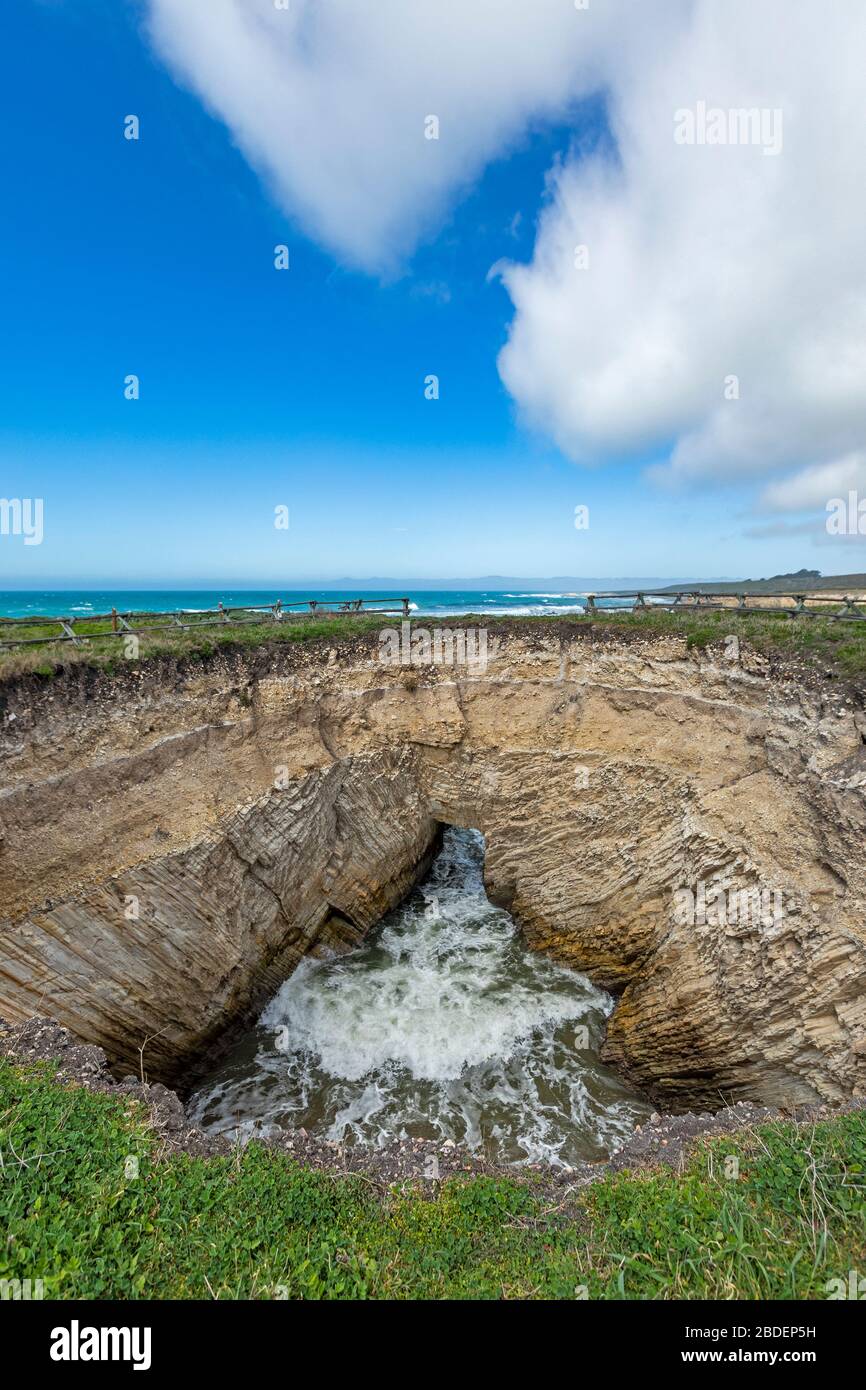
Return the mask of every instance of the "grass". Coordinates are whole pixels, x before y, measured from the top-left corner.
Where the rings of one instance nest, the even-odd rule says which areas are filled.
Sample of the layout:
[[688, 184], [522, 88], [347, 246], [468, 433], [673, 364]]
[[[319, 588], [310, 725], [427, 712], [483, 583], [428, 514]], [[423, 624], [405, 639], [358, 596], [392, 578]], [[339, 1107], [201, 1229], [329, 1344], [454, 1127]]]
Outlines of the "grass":
[[[676, 613], [651, 608], [642, 613], [621, 610], [613, 616], [568, 618], [568, 623], [614, 632], [629, 628], [647, 634], [685, 635], [690, 649], [703, 649], [734, 632], [761, 653], [779, 652], [853, 680], [866, 675], [866, 622], [840, 621], [818, 617], [792, 619], [784, 613], [739, 615], [731, 611]], [[329, 638], [335, 640], [378, 631], [395, 620], [369, 614], [320, 618], [288, 617], [279, 625], [272, 622], [205, 627], [192, 621], [188, 630], [170, 629], [140, 635], [139, 660], [167, 657], [202, 661], [217, 653], [247, 650], [264, 645]], [[128, 667], [120, 641], [111, 640], [74, 647], [71, 643], [54, 643], [28, 648], [0, 648], [0, 679], [30, 674], [49, 679], [71, 666], [88, 666], [112, 673]], [[444, 622], [452, 626], [484, 625], [493, 636], [501, 623], [544, 629], [564, 621], [561, 617], [498, 618], [487, 615], [462, 615]], [[5, 624], [0, 619], [0, 641], [11, 636], [38, 636], [48, 630], [35, 625]], [[109, 627], [91, 620], [90, 635]], [[418, 618], [415, 626], [433, 626], [437, 620]]]
[[409, 1186], [382, 1190], [367, 1179], [306, 1170], [286, 1155], [254, 1144], [228, 1158], [156, 1157], [158, 1143], [138, 1102], [59, 1085], [46, 1064], [23, 1067], [0, 1061], [0, 1216], [5, 1237], [0, 1246], [0, 1279], [43, 1279], [45, 1298], [544, 1299], [826, 1298], [828, 1280], [866, 1273], [866, 1119], [863, 1111], [839, 1116], [803, 1131], [782, 1122], [704, 1145], [681, 1176], [667, 1171], [618, 1175], [554, 1200], [534, 1182], [486, 1177], [448, 1180], [437, 1192]]
[[[188, 660], [204, 660], [221, 651], [248, 649], [270, 643], [301, 642], [326, 637], [337, 639], [380, 630], [386, 620], [379, 615], [337, 615], [325, 618], [287, 617], [278, 625], [272, 621], [225, 625], [205, 625], [192, 620], [186, 630], [167, 626], [164, 631], [142, 632], [139, 636], [138, 660], [166, 657]], [[87, 641], [78, 647], [69, 642], [47, 642], [37, 646], [0, 649], [0, 678], [29, 674], [50, 678], [71, 666], [87, 666], [112, 673], [129, 667], [129, 660], [124, 656], [122, 639], [111, 639], [106, 641]], [[34, 624], [4, 624], [0, 618], [0, 640], [43, 637], [50, 629]], [[92, 638], [110, 630], [110, 624], [91, 621], [80, 626], [82, 636]]]
[[733, 610], [699, 613], [673, 613], [660, 609], [650, 609], [644, 613], [621, 612], [610, 626], [617, 628], [627, 627], [648, 633], [685, 635], [689, 649], [702, 649], [722, 641], [734, 633], [756, 650], [767, 655], [774, 652], [799, 659], [822, 670], [829, 668], [841, 675], [856, 679], [866, 674], [866, 621], [840, 621], [819, 617], [791, 618], [781, 610], [778, 614], [738, 614]]

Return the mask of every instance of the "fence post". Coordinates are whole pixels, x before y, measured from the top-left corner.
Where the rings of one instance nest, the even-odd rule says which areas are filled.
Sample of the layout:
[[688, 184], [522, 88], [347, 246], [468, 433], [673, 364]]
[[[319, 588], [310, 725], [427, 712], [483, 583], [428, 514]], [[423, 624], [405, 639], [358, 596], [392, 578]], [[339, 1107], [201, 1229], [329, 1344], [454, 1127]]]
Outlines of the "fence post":
[[788, 616], [793, 620], [805, 611], [805, 595], [792, 595], [791, 597], [795, 599], [795, 604], [794, 608], [788, 611]]

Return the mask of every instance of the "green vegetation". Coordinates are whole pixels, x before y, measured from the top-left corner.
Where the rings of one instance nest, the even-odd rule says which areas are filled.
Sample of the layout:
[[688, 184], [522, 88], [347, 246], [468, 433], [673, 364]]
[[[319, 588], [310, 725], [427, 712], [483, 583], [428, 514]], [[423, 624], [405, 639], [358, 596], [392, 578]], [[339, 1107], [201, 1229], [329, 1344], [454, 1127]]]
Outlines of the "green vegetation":
[[744, 592], [755, 594], [803, 593], [828, 591], [834, 593], [853, 594], [866, 591], [866, 574], [856, 574], [822, 576], [819, 571], [802, 569], [798, 571], [755, 580], [751, 579], [674, 585], [666, 587], [662, 592], [707, 592], [729, 594]]
[[138, 1102], [57, 1084], [46, 1064], [22, 1068], [0, 1061], [0, 1214], [4, 1236], [0, 1251], [0, 1278], [44, 1280], [44, 1297], [67, 1298], [640, 1298], [825, 1298], [827, 1281], [866, 1271], [866, 1113], [856, 1111], [801, 1130], [783, 1122], [702, 1145], [681, 1176], [666, 1170], [620, 1175], [579, 1190], [545, 1189], [540, 1182], [482, 1177], [449, 1180], [435, 1193], [421, 1186], [383, 1189], [366, 1178], [306, 1170], [286, 1155], [254, 1145], [227, 1158], [157, 1157], [159, 1145]]
[[672, 613], [664, 609], [652, 608], [643, 613], [621, 612], [610, 626], [618, 628], [627, 627], [649, 633], [683, 634], [689, 648], [704, 648], [723, 641], [730, 634], [735, 634], [756, 650], [766, 655], [774, 652], [803, 661], [822, 670], [831, 669], [838, 674], [853, 678], [866, 675], [866, 621], [835, 621], [829, 618], [809, 617], [791, 618], [783, 609], [776, 613], [738, 613], [733, 610], [681, 613]]
[[[520, 617], [465, 614], [448, 620], [416, 618], [417, 627], [483, 625], [494, 637], [499, 626], [543, 629], [563, 622], [613, 632], [627, 628], [645, 633], [683, 634], [692, 648], [704, 648], [734, 632], [762, 653], [777, 651], [852, 678], [866, 674], [866, 621], [836, 621], [828, 617], [790, 617], [785, 611], [741, 614], [733, 610], [673, 612], [654, 606], [645, 611], [603, 610], [601, 615], [562, 617]], [[272, 621], [237, 625], [204, 625], [191, 620], [187, 630], [167, 626], [160, 631], [140, 633], [139, 659], [169, 657], [179, 660], [203, 660], [218, 652], [242, 651], [268, 644], [344, 638], [377, 632], [400, 619], [386, 619], [380, 614], [318, 616], [290, 616], [278, 624]], [[112, 672], [129, 667], [118, 639], [82, 643], [50, 643], [27, 648], [0, 648], [0, 678], [30, 673], [49, 678], [68, 667], [84, 665]], [[46, 627], [0, 622], [0, 640], [45, 635]], [[82, 636], [108, 630], [110, 624], [81, 625]]]
[[[196, 621], [195, 614], [184, 618], [185, 628], [166, 625], [161, 630], [139, 632], [139, 659], [170, 657], [187, 660], [202, 660], [220, 651], [249, 649], [268, 643], [307, 641], [325, 637], [336, 639], [381, 630], [385, 621], [380, 614], [342, 615], [320, 617], [286, 616], [279, 624], [271, 620], [220, 625]], [[84, 665], [112, 672], [129, 667], [124, 655], [122, 639], [86, 640], [112, 630], [110, 622], [91, 620], [76, 623], [76, 630], [85, 639], [79, 647], [70, 642], [47, 642], [29, 647], [0, 648], [0, 678], [28, 673], [49, 677], [66, 667]], [[5, 623], [0, 618], [0, 641], [43, 638], [58, 625]], [[141, 615], [142, 622], [151, 621], [153, 615]]]

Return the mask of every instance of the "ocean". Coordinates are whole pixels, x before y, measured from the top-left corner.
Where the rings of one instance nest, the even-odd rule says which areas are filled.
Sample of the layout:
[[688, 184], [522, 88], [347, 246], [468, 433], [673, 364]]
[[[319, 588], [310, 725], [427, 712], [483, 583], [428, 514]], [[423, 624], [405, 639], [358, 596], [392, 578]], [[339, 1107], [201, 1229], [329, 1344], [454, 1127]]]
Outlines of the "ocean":
[[414, 589], [410, 581], [404, 587], [366, 590], [347, 584], [344, 589], [324, 588], [250, 590], [226, 588], [171, 590], [75, 589], [36, 591], [0, 591], [0, 618], [82, 617], [117, 611], [183, 612], [217, 608], [221, 601], [226, 607], [272, 604], [279, 598], [285, 604], [307, 599], [333, 603], [340, 599], [356, 598], [373, 599], [410, 599], [413, 614], [420, 616], [446, 616], [470, 613], [521, 616], [581, 613], [584, 593], [611, 590], [658, 589], [681, 580], [658, 578], [589, 578], [576, 581], [574, 589], [563, 591], [515, 587], [509, 590], [453, 589]]

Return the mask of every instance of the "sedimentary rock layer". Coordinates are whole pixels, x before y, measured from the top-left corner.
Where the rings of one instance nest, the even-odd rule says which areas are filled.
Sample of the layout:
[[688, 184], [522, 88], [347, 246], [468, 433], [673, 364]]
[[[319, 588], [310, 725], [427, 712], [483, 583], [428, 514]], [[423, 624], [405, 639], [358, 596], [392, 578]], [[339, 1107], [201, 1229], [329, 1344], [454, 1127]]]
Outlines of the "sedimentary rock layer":
[[442, 823], [476, 826], [487, 838], [487, 891], [514, 913], [531, 946], [549, 951], [618, 994], [605, 1045], [605, 1056], [662, 1105], [714, 1107], [730, 1098], [790, 1105], [866, 1094], [866, 716], [858, 693], [777, 668], [731, 643], [696, 654], [678, 637], [604, 636], [598, 629], [513, 624], [502, 631], [484, 669], [434, 665], [411, 670], [383, 663], [375, 635], [332, 644], [280, 644], [186, 666], [137, 662], [113, 676], [77, 669], [51, 682], [20, 681], [4, 687], [0, 744], [0, 1014], [13, 1021], [48, 1013], [125, 1064], [170, 1082], [230, 1024], [246, 1019], [304, 955], [354, 944], [425, 872]]

